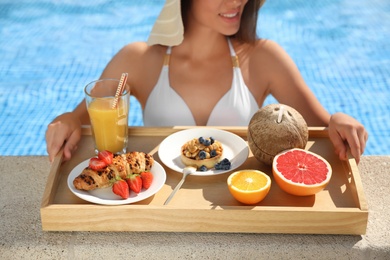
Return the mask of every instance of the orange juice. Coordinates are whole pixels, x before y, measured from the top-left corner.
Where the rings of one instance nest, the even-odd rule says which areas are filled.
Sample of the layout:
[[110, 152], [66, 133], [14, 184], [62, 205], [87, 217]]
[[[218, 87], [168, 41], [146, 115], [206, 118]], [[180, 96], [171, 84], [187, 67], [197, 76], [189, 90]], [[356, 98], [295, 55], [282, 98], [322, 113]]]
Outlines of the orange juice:
[[108, 97], [106, 98], [97, 98], [91, 101], [88, 107], [88, 112], [90, 117], [96, 148], [99, 151], [107, 150], [116, 153], [121, 153], [125, 152], [127, 146], [128, 124], [128, 111], [129, 109], [127, 101], [120, 98], [116, 108], [112, 109], [112, 105], [114, 98], [112, 97]]

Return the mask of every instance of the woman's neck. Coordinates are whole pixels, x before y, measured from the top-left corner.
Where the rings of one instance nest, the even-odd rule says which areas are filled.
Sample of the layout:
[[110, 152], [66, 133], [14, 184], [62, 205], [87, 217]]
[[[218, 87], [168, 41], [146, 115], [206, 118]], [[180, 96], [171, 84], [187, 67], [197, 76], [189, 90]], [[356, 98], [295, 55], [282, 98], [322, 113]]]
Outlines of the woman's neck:
[[213, 57], [217, 57], [221, 55], [226, 55], [227, 52], [229, 52], [229, 49], [226, 36], [219, 34], [215, 33], [202, 33], [204, 34], [197, 33], [193, 33], [190, 31], [185, 33], [183, 42], [179, 45], [174, 48], [177, 54], [186, 56], [196, 59], [208, 60]]

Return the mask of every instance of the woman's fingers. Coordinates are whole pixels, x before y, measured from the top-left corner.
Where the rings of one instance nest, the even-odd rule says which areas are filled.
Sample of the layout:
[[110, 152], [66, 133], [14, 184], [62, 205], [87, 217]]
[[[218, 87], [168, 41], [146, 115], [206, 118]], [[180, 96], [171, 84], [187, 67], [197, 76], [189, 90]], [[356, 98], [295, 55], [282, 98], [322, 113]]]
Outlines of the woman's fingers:
[[356, 160], [358, 164], [361, 156], [365, 149], [366, 143], [368, 138], [368, 134], [365, 129], [364, 126], [357, 121], [353, 118], [345, 114], [341, 113], [337, 113], [331, 116], [331, 120], [329, 124], [329, 136], [334, 146], [336, 154], [338, 154], [340, 159], [345, 160], [348, 158], [348, 150]]
[[81, 133], [79, 129], [76, 129], [76, 130], [72, 132], [69, 138], [65, 141], [64, 150], [64, 161], [66, 161], [70, 159], [72, 155], [72, 154], [77, 148], [77, 144], [79, 141], [81, 137]]
[[330, 131], [329, 134], [330, 139], [334, 147], [335, 151], [335, 152], [339, 157], [342, 160], [346, 160], [347, 158], [347, 156], [348, 146], [340, 135], [335, 131]]
[[47, 150], [49, 157], [49, 161], [52, 162], [62, 147], [64, 145], [64, 159], [65, 161], [70, 159], [72, 154], [77, 148], [77, 144], [81, 137], [81, 124], [78, 119], [74, 117], [71, 113], [65, 113], [54, 120], [48, 126], [46, 133], [46, 140]]
[[50, 123], [46, 132], [46, 146], [47, 152], [49, 156], [49, 161], [52, 162], [57, 154], [60, 150], [64, 143], [65, 138], [56, 130], [58, 127], [58, 122], [56, 123]]

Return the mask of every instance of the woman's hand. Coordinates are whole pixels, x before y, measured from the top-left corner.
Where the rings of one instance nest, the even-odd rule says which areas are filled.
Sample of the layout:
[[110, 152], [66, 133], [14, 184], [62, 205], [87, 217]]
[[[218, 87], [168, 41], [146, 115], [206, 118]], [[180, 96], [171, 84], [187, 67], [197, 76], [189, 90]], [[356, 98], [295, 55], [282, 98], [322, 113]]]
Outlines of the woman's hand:
[[355, 159], [358, 164], [360, 160], [360, 157], [363, 153], [365, 149], [366, 143], [368, 138], [368, 134], [365, 129], [364, 126], [355, 119], [343, 113], [336, 113], [331, 116], [329, 124], [329, 136], [334, 146], [336, 154], [338, 155], [341, 160], [347, 160], [348, 156], [347, 155], [349, 149], [351, 153]]
[[77, 144], [81, 137], [81, 123], [78, 117], [74, 113], [70, 112], [71, 113], [65, 113], [59, 116], [52, 121], [48, 126], [46, 133], [46, 138], [47, 150], [49, 157], [50, 162], [52, 162], [57, 154], [60, 150], [64, 144], [64, 162], [70, 159], [72, 154], [77, 148]]

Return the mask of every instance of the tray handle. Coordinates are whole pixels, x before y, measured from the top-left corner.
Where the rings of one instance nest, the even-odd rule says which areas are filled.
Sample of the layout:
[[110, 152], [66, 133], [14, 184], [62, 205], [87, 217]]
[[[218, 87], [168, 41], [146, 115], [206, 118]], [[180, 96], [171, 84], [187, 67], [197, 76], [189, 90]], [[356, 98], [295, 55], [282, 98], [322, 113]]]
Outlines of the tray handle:
[[349, 170], [351, 179], [351, 183], [355, 185], [351, 185], [356, 195], [354, 198], [355, 199], [357, 204], [362, 211], [368, 211], [368, 207], [366, 199], [365, 199], [363, 187], [360, 175], [359, 176], [359, 171], [355, 158], [350, 154], [352, 153], [348, 153], [347, 166]]
[[51, 165], [50, 170], [48, 177], [48, 178], [44, 192], [43, 197], [41, 204], [41, 208], [43, 208], [51, 204], [54, 198], [54, 195], [58, 185], [58, 180], [57, 180], [59, 175], [58, 172], [63, 161], [63, 147], [62, 147], [55, 157]]

